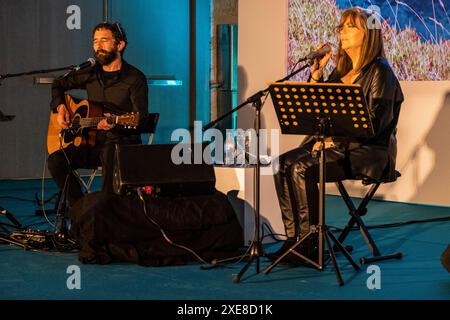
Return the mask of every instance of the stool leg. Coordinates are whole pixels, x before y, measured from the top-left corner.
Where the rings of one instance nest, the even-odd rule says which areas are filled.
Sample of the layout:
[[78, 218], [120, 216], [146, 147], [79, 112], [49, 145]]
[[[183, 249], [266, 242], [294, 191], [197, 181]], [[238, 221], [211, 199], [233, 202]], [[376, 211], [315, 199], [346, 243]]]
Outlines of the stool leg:
[[367, 205], [372, 199], [380, 185], [380, 182], [373, 184], [357, 208], [355, 206], [344, 186], [341, 181], [336, 183], [341, 194], [349, 210], [351, 217], [347, 225], [341, 233], [338, 239], [338, 241], [342, 243], [346, 238], [353, 227], [354, 224], [356, 223], [362, 236], [369, 248], [373, 256], [370, 258], [361, 258], [360, 260], [361, 264], [365, 264], [373, 262], [391, 259], [402, 259], [402, 253], [398, 252], [388, 255], [382, 256], [375, 242], [369, 232], [361, 217], [367, 212]]
[[360, 263], [364, 265], [365, 264], [369, 264], [375, 262], [392, 259], [400, 259], [402, 258], [402, 254], [401, 252], [398, 252], [388, 255], [381, 256], [381, 255], [377, 257], [367, 258], [364, 257], [360, 259]]
[[340, 234], [338, 238], [339, 242], [343, 243], [356, 222], [354, 218], [352, 213], [353, 213], [357, 210], [354, 204], [344, 186], [342, 182], [338, 181], [336, 184], [349, 211], [351, 218], [344, 229]]
[[339, 241], [339, 242], [343, 243], [347, 237], [353, 227], [356, 222], [354, 218], [352, 216], [347, 224], [343, 230], [340, 234], [338, 239]]
[[361, 218], [355, 211], [352, 215], [352, 217], [356, 222], [359, 228], [360, 232], [368, 246], [374, 256], [380, 256], [381, 254], [373, 239], [368, 231], [368, 230]]

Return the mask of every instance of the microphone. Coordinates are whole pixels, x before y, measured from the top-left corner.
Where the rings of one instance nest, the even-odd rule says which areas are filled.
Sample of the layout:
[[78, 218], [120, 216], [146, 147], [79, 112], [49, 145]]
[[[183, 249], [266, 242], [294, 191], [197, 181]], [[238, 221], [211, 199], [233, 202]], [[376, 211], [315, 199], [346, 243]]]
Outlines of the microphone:
[[95, 65], [96, 64], [96, 60], [95, 59], [91, 57], [86, 61], [73, 68], [74, 71], [78, 71]]
[[306, 60], [312, 60], [325, 55], [331, 51], [331, 47], [327, 44], [326, 44], [318, 50], [316, 51], [312, 51], [303, 59]]

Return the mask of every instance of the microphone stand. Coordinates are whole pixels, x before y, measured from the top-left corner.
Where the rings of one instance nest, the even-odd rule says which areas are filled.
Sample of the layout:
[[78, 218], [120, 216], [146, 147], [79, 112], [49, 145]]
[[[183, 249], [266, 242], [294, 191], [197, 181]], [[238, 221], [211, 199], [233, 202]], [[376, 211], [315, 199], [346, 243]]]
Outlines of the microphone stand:
[[[0, 86], [1, 84], [1, 80], [9, 78], [18, 77], [28, 75], [40, 74], [53, 72], [58, 71], [70, 70], [70, 72], [76, 70], [77, 66], [75, 65], [72, 65], [64, 67], [49, 69], [37, 70], [18, 73], [8, 74], [0, 74]], [[61, 221], [61, 214], [57, 215], [57, 220], [55, 224], [55, 234], [60, 238], [64, 238], [63, 230], [64, 228], [64, 221]], [[4, 208], [0, 207], [0, 213], [6, 215], [8, 212], [10, 216], [7, 216], [10, 220], [14, 222], [15, 227], [21, 228], [20, 223]], [[0, 121], [10, 121], [16, 116], [10, 115], [5, 115], [0, 110]], [[2, 237], [1, 236], [0, 240], [20, 245], [20, 243], [13, 242], [9, 239]], [[58, 213], [60, 212], [60, 208], [58, 208]]]
[[[232, 279], [233, 283], [239, 283], [242, 276], [253, 262], [256, 261], [256, 273], [260, 273], [260, 262], [259, 258], [264, 255], [260, 235], [260, 169], [259, 134], [261, 122], [260, 121], [260, 115], [262, 107], [262, 102], [261, 98], [265, 96], [269, 91], [269, 87], [257, 92], [251, 96], [242, 103], [228, 112], [203, 127], [202, 130], [205, 131], [213, 127], [221, 121], [248, 104], [252, 104], [255, 108], [255, 120], [254, 127], [256, 134], [257, 148], [256, 153], [256, 179], [254, 187], [255, 201], [255, 222], [256, 232], [248, 250], [249, 254], [249, 259], [245, 266], [241, 270], [238, 274], [234, 274]], [[310, 61], [308, 63], [283, 78], [276, 81], [277, 82], [284, 82], [311, 65]], [[306, 57], [298, 61], [298, 63], [308, 60]]]
[[[25, 72], [9, 74], [0, 74], [0, 85], [2, 84], [1, 81], [4, 79], [23, 76], [26, 75], [30, 75], [46, 73], [57, 71], [69, 70], [73, 70], [78, 66], [74, 65], [69, 66], [65, 67], [51, 69], [37, 70]], [[12, 115], [6, 115], [0, 111], [0, 121], [9, 121], [11, 120], [16, 116]]]
[[[250, 97], [242, 103], [228, 112], [224, 114], [215, 120], [212, 121], [206, 125], [202, 128], [202, 131], [205, 131], [213, 127], [226, 118], [248, 104], [250, 103], [254, 104], [255, 100], [261, 99], [269, 90], [269, 86], [263, 90], [259, 91]], [[283, 78], [276, 81], [274, 82], [282, 82], [286, 81], [303, 70], [311, 65], [309, 62], [303, 66], [295, 71], [289, 74]], [[304, 58], [300, 60], [299, 59], [298, 63], [306, 60], [306, 58]]]
[[77, 67], [76, 65], [72, 65], [70, 66], [57, 68], [51, 69], [37, 70], [26, 72], [10, 74], [0, 74], [0, 81], [7, 78], [17, 77], [26, 75], [30, 75], [46, 73], [54, 72], [56, 71], [73, 70]]

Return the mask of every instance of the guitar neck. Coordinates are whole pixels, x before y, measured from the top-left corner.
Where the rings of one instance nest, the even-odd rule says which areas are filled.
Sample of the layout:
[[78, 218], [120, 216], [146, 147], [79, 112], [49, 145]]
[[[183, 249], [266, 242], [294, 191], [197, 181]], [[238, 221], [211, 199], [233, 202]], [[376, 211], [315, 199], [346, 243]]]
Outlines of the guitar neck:
[[73, 121], [72, 125], [77, 126], [79, 126], [83, 128], [88, 128], [97, 127], [98, 123], [104, 119], [111, 119], [113, 120], [112, 123], [116, 123], [116, 117], [112, 117], [114, 116], [110, 117], [102, 117], [82, 118], [78, 118]]

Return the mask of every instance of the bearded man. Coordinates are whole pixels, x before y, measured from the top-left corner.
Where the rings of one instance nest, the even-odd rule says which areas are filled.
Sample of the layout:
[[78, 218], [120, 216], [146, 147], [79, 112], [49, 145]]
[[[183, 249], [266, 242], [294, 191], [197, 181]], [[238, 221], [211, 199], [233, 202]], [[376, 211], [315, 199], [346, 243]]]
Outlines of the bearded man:
[[141, 118], [145, 118], [148, 113], [148, 89], [145, 75], [123, 59], [124, 52], [127, 45], [127, 39], [124, 28], [117, 22], [103, 22], [96, 25], [93, 30], [93, 48], [96, 60], [90, 67], [74, 71], [56, 79], [52, 85], [52, 96], [51, 107], [54, 113], [57, 113], [57, 122], [62, 129], [70, 128], [74, 120], [73, 114], [69, 110], [66, 101], [66, 92], [72, 89], [83, 89], [87, 91], [89, 106], [100, 106], [102, 115], [97, 125], [94, 145], [83, 145], [75, 147], [73, 143], [63, 147], [48, 156], [48, 167], [51, 174], [60, 189], [64, 191], [65, 199], [70, 207], [84, 195], [81, 186], [73, 171], [79, 168], [93, 168], [102, 167], [102, 191], [113, 193], [113, 180], [114, 152], [116, 144], [141, 144], [140, 129], [127, 129], [111, 122], [111, 115], [118, 116], [132, 112], [139, 112]]

